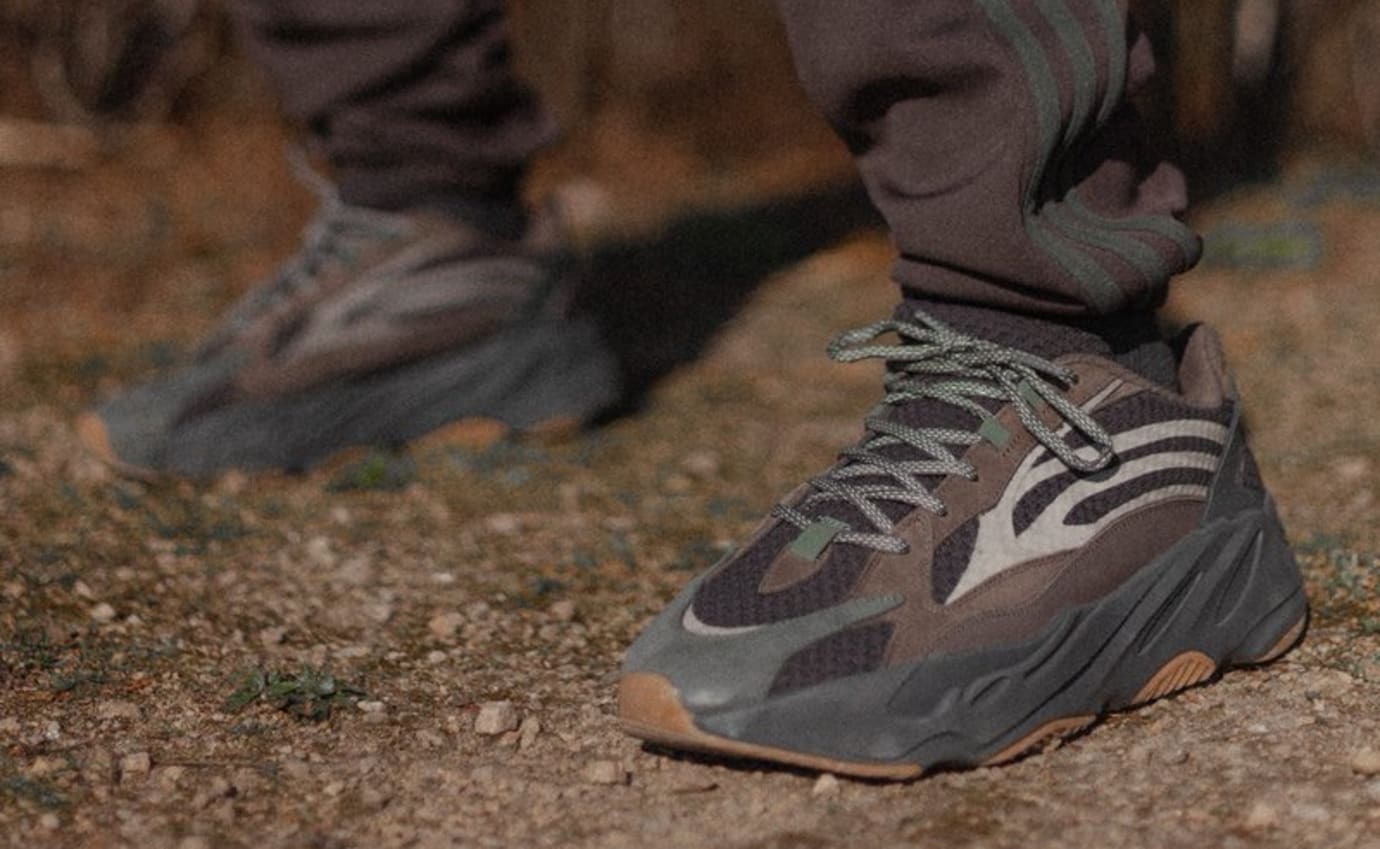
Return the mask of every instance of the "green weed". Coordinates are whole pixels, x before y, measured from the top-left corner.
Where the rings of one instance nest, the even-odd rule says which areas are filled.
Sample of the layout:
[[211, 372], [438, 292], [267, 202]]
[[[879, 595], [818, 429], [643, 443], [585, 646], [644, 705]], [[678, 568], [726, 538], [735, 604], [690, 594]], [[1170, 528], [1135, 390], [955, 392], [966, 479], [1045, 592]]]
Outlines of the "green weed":
[[235, 689], [224, 701], [221, 709], [229, 713], [236, 713], [257, 702], [263, 701], [301, 720], [317, 722], [326, 720], [337, 707], [351, 705], [366, 695], [365, 691], [355, 686], [341, 682], [327, 671], [305, 666], [296, 674], [269, 672], [257, 669], [244, 673]]

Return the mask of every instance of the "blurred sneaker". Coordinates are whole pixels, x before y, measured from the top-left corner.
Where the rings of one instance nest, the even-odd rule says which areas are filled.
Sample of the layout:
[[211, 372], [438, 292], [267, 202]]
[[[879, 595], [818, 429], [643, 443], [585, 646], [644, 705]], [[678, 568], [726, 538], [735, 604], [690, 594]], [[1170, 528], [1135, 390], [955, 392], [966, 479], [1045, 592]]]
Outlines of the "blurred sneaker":
[[353, 446], [398, 445], [464, 419], [492, 419], [519, 430], [554, 422], [584, 422], [610, 406], [620, 397], [620, 371], [593, 322], [569, 310], [573, 273], [558, 237], [533, 223], [520, 238], [504, 238], [440, 214], [398, 214], [358, 208], [327, 197], [298, 254], [274, 278], [252, 289], [233, 306], [188, 367], [116, 396], [80, 420], [78, 429], [86, 445], [111, 463], [131, 471], [203, 477], [225, 470], [302, 470]]
[[[836, 360], [881, 359], [887, 366], [885, 401], [866, 418], [866, 435], [831, 468], [787, 496], [743, 547], [687, 587], [629, 649], [620, 688], [620, 716], [628, 733], [666, 746], [779, 762], [859, 776], [907, 778], [934, 768], [999, 763], [1087, 726], [1106, 711], [1132, 707], [1205, 680], [1227, 667], [1270, 661], [1295, 644], [1305, 625], [1307, 606], [1297, 567], [1243, 437], [1239, 403], [1213, 332], [1200, 326], [1185, 337], [1179, 355], [1164, 343], [1115, 353], [1099, 334], [987, 310], [949, 306], [908, 313], [838, 338], [830, 352]], [[900, 337], [897, 344], [876, 344], [888, 332]]]

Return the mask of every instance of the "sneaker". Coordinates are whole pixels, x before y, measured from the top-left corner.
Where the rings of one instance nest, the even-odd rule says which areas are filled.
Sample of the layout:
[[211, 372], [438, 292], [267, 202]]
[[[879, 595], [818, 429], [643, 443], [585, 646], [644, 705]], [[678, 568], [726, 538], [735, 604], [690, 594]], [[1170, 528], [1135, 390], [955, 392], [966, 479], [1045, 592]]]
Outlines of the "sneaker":
[[[620, 686], [620, 717], [626, 732], [657, 744], [867, 777], [910, 778], [930, 769], [999, 763], [1088, 726], [1105, 712], [1136, 706], [1210, 678], [1226, 667], [1267, 662], [1293, 646], [1303, 631], [1308, 610], [1297, 566], [1243, 436], [1239, 402], [1213, 331], [1199, 326], [1181, 338], [1179, 354], [1160, 343], [1172, 368], [1162, 383], [1143, 350], [1114, 354], [1100, 337], [1060, 325], [965, 308], [933, 314], [918, 310], [839, 337], [829, 351], [835, 360], [883, 359], [887, 367], [885, 401], [866, 418], [866, 434], [835, 465], [785, 498], [742, 547], [693, 582], [649, 625], [628, 652]], [[996, 327], [979, 339], [960, 325]], [[899, 336], [899, 344], [875, 344], [886, 333]]]
[[111, 463], [135, 473], [207, 477], [223, 470], [303, 470], [351, 446], [402, 444], [465, 418], [492, 419], [519, 430], [551, 422], [584, 422], [613, 404], [621, 395], [619, 368], [592, 321], [569, 311], [573, 274], [555, 239], [534, 224], [522, 238], [504, 239], [446, 216], [398, 214], [358, 208], [328, 197], [295, 259], [233, 306], [187, 368], [116, 396], [80, 420], [78, 429], [86, 445]]

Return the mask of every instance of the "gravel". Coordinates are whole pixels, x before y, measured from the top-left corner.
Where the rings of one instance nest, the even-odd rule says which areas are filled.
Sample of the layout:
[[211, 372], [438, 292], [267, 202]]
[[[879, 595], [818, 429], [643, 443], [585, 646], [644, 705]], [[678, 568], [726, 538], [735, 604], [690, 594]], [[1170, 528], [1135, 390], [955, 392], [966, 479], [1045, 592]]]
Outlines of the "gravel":
[[487, 736], [497, 736], [517, 729], [519, 725], [519, 714], [512, 702], [505, 701], [482, 703], [475, 718], [474, 727], [475, 733]]

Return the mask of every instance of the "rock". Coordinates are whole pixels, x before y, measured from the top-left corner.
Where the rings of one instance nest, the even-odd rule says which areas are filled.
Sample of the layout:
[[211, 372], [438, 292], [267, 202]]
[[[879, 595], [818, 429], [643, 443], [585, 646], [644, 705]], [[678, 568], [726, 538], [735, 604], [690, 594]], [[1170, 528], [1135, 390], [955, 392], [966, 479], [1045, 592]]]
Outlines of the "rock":
[[561, 622], [570, 622], [575, 619], [578, 611], [574, 602], [570, 600], [561, 600], [554, 603], [550, 606], [549, 611], [552, 617]]
[[100, 703], [96, 709], [97, 717], [103, 720], [137, 720], [141, 718], [141, 710], [137, 705], [126, 701], [113, 700]]
[[360, 800], [366, 809], [377, 810], [386, 807], [393, 798], [388, 789], [374, 785], [367, 785], [360, 790]]
[[1380, 752], [1368, 746], [1357, 751], [1351, 759], [1350, 765], [1353, 772], [1363, 776], [1373, 776], [1380, 775]]
[[1375, 804], [1380, 805], [1380, 778], [1369, 782], [1366, 787], [1366, 794]]
[[497, 513], [489, 516], [484, 520], [484, 524], [490, 531], [502, 535], [512, 535], [520, 531], [522, 527], [522, 521], [518, 516], [507, 513]]
[[475, 733], [488, 736], [495, 736], [515, 730], [518, 726], [519, 722], [518, 712], [512, 703], [508, 701], [482, 703], [474, 724]]
[[384, 711], [386, 707], [384, 702], [377, 700], [362, 700], [355, 705], [357, 709], [365, 713], [380, 713]]
[[465, 621], [465, 617], [461, 614], [454, 611], [435, 615], [428, 623], [428, 630], [436, 637], [443, 640], [452, 640]]
[[141, 778], [145, 776], [151, 771], [152, 763], [150, 754], [146, 752], [138, 752], [125, 755], [120, 759], [119, 768], [121, 779], [134, 778]]
[[703, 479], [712, 478], [719, 473], [721, 465], [720, 457], [714, 452], [705, 450], [691, 453], [684, 458], [681, 464], [684, 469], [696, 478]]
[[1186, 763], [1189, 759], [1190, 755], [1187, 749], [1180, 747], [1173, 747], [1163, 752], [1160, 757], [1160, 761], [1167, 765], [1180, 765]]
[[330, 540], [323, 536], [317, 536], [308, 541], [306, 545], [306, 552], [309, 559], [316, 565], [325, 569], [332, 569], [336, 564], [338, 559], [332, 549]]
[[99, 623], [108, 623], [112, 621], [116, 618], [117, 614], [114, 608], [108, 603], [103, 602], [93, 606], [89, 612], [90, 618]]
[[595, 760], [586, 764], [583, 770], [583, 776], [586, 781], [593, 784], [609, 786], [627, 784], [631, 777], [621, 764], [610, 760]]
[[541, 731], [541, 723], [536, 717], [530, 716], [523, 719], [518, 729], [519, 741], [519, 749], [524, 750], [528, 749], [535, 743], [537, 738]]
[[814, 784], [811, 792], [812, 796], [819, 797], [837, 795], [840, 790], [840, 783], [836, 777], [829, 773], [823, 773], [818, 778]]
[[27, 775], [34, 778], [43, 778], [54, 774], [61, 771], [65, 768], [67, 762], [54, 758], [50, 758], [38, 757], [31, 763], [26, 771]]
[[1244, 819], [1244, 825], [1250, 830], [1260, 830], [1275, 827], [1279, 821], [1279, 813], [1274, 807], [1263, 801], [1257, 800], [1250, 807]]
[[281, 627], [268, 627], [259, 631], [257, 635], [260, 643], [265, 647], [272, 647], [282, 644], [285, 638], [287, 632], [285, 628]]
[[1313, 823], [1324, 823], [1333, 819], [1333, 813], [1329, 808], [1322, 804], [1307, 802], [1295, 802], [1291, 807], [1290, 815], [1292, 820]]
[[59, 816], [55, 813], [51, 812], [45, 812], [39, 819], [39, 827], [45, 831], [55, 831], [60, 827], [61, 823]]
[[236, 789], [226, 778], [219, 776], [214, 776], [202, 782], [200, 788], [193, 797], [192, 802], [193, 808], [202, 809], [208, 808], [222, 800], [230, 798], [236, 795]]

